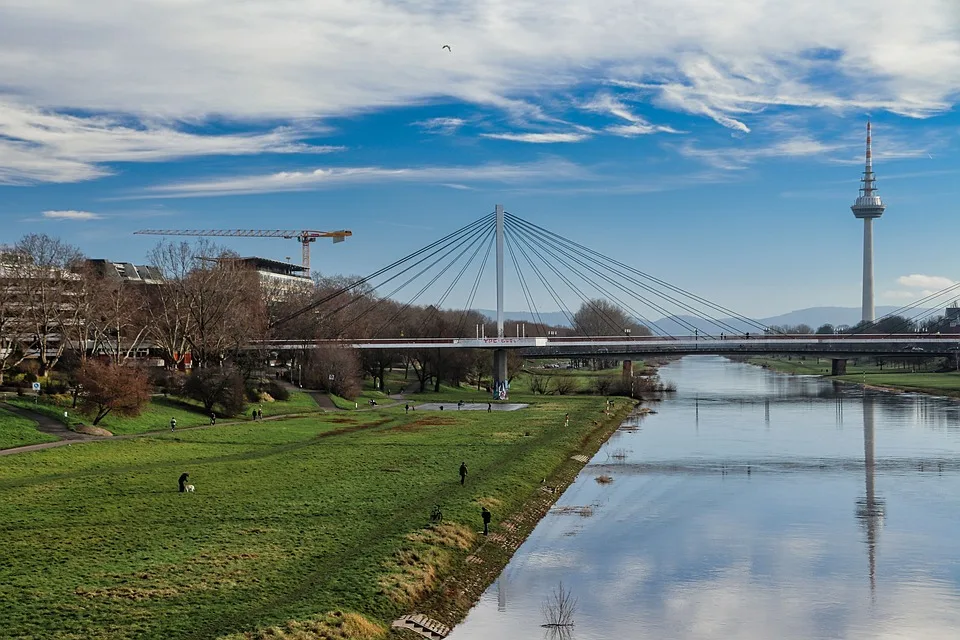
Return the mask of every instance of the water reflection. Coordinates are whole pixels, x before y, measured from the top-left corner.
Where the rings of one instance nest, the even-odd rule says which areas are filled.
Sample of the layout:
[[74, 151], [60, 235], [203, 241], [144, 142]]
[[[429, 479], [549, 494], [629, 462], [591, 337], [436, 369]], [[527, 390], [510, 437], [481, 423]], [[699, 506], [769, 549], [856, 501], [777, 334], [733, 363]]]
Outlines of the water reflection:
[[874, 445], [875, 423], [875, 404], [872, 396], [867, 395], [863, 396], [863, 428], [865, 483], [865, 496], [857, 500], [856, 514], [866, 534], [866, 542], [868, 549], [869, 572], [871, 595], [875, 600], [876, 590], [876, 554], [879, 532], [885, 513], [885, 501], [876, 496], [875, 483], [875, 473], [876, 469]]
[[[956, 402], [922, 396], [872, 393], [815, 378], [793, 378], [713, 358], [686, 358], [663, 369], [662, 376], [678, 384], [677, 396], [658, 405], [656, 415], [631, 417], [558, 501], [568, 512], [547, 515], [465, 622], [451, 633], [451, 640], [498, 637], [513, 640], [542, 637], [540, 606], [559, 581], [569, 586], [580, 601], [573, 636], [578, 640], [617, 638], [729, 638], [766, 639], [906, 637], [949, 638], [960, 625], [960, 552], [955, 545], [960, 507], [960, 413]], [[590, 506], [590, 518], [576, 517], [571, 509]], [[593, 479], [602, 473], [613, 477], [613, 483], [602, 486]]]

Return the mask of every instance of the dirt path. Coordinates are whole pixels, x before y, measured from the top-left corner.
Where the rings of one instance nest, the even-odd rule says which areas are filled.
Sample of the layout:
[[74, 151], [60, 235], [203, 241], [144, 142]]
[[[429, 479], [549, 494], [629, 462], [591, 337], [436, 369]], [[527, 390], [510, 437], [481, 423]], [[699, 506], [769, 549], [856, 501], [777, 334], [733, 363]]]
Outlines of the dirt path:
[[17, 407], [4, 402], [2, 404], [4, 410], [37, 423], [37, 430], [61, 439], [58, 441], [17, 447], [0, 450], [0, 456], [33, 451], [67, 445], [74, 443], [109, 439], [105, 436], [94, 436], [78, 433], [69, 429], [62, 423], [47, 416]]
[[[41, 414], [0, 402], [5, 410], [37, 423], [37, 430], [59, 438], [59, 441], [9, 448], [0, 450], [0, 456], [11, 455], [70, 445], [76, 443], [110, 440], [121, 440], [151, 436], [168, 431], [163, 429], [134, 434], [107, 436], [93, 436], [72, 431], [61, 422]], [[322, 413], [329, 411], [345, 411], [336, 407], [327, 395], [320, 392], [304, 390], [315, 399]], [[216, 425], [202, 425], [190, 427], [177, 427], [176, 433], [254, 422], [250, 420], [219, 421]], [[261, 423], [316, 415], [317, 412], [307, 412], [263, 417]], [[399, 403], [395, 402], [372, 407], [364, 407], [355, 411], [364, 412], [394, 406]], [[321, 398], [327, 401], [322, 403]]]

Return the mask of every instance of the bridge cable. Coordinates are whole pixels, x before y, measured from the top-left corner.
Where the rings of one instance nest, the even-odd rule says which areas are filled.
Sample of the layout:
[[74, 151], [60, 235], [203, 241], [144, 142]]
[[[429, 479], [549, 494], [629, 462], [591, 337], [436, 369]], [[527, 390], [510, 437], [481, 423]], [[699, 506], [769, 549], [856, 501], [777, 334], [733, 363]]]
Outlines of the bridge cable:
[[[391, 324], [440, 278], [466, 253], [476, 244], [482, 241], [490, 229], [482, 229], [470, 236], [460, 252], [415, 294], [407, 303], [400, 307], [392, 317], [375, 331], [374, 338], [387, 326]], [[464, 241], [460, 241], [444, 254], [438, 258], [407, 281], [399, 288], [387, 296], [388, 298], [431, 269], [442, 260], [455, 251]], [[437, 311], [433, 310], [428, 318]]]
[[490, 227], [485, 234], [482, 234], [476, 238], [455, 258], [453, 263], [440, 272], [427, 286], [431, 285], [454, 263], [475, 243], [476, 243], [476, 248], [471, 256], [447, 288], [436, 304], [431, 306], [426, 317], [421, 322], [425, 324], [432, 320], [440, 311], [442, 306], [453, 289], [457, 285], [468, 268], [484, 245], [483, 240], [487, 235], [492, 241], [495, 236], [495, 223], [491, 223]]
[[[382, 282], [372, 287], [374, 291], [435, 256], [443, 250], [447, 249], [446, 253], [442, 255], [429, 265], [403, 283], [385, 296], [381, 297], [362, 312], [348, 322], [347, 326], [351, 325], [388, 301], [393, 296], [419, 277], [455, 250], [464, 239], [461, 237], [457, 237], [446, 244], [437, 251], [430, 254]], [[361, 300], [368, 298], [361, 294], [327, 314], [325, 318], [333, 315]], [[345, 327], [338, 332], [338, 337], [343, 335]], [[471, 237], [466, 234], [460, 234], [462, 236]], [[476, 234], [476, 229], [471, 232]]]
[[[653, 332], [657, 333], [663, 337], [672, 337], [638, 311], [602, 286], [585, 275], [575, 267], [561, 257], [554, 255], [556, 259], [586, 282], [596, 288], [633, 314], [634, 318], [639, 320]], [[636, 298], [642, 300], [665, 315], [670, 315], [668, 311], [659, 307], [654, 303], [625, 288], [619, 283], [593, 268], [577, 260], [584, 268]], [[518, 233], [524, 232], [518, 229]]]
[[494, 233], [491, 237], [476, 277], [471, 290], [469, 293], [466, 303], [461, 312], [461, 317], [457, 327], [457, 333], [461, 333], [468, 313], [472, 308], [476, 295], [492, 249], [493, 248], [496, 234]]
[[615, 321], [592, 300], [570, 281], [567, 277], [545, 258], [533, 244], [523, 236], [518, 234], [517, 237], [523, 243], [549, 268], [576, 294], [580, 297], [582, 301], [600, 315], [615, 332], [615, 335], [619, 335], [622, 329]]
[[[873, 323], [866, 324], [858, 329], [856, 328], [850, 331], [847, 335], [854, 335], [864, 333], [869, 329], [871, 329], [879, 322], [896, 317], [921, 305], [929, 302], [944, 295], [955, 291], [960, 287], [960, 283], [955, 283], [923, 298], [919, 299], [908, 305], [905, 305], [873, 321]], [[940, 310], [936, 307], [931, 310], [926, 310], [917, 315], [925, 315], [924, 312], [935, 312]], [[948, 303], [957, 299], [952, 300], [947, 300]]]
[[[662, 337], [673, 337], [626, 302], [600, 284], [590, 278], [567, 261], [554, 253], [556, 259], [586, 282], [616, 302], [632, 314], [635, 320], [639, 321], [652, 332], [658, 334]], [[658, 305], [654, 302], [635, 292], [628, 289], [621, 284], [604, 273], [578, 259], [574, 255], [572, 259], [586, 270], [625, 292], [632, 297], [640, 300], [666, 316], [674, 315], [666, 309]], [[685, 322], [681, 318], [675, 319], [679, 325]], [[696, 328], [687, 322], [687, 328], [691, 330]], [[569, 253], [562, 252], [569, 257]]]
[[604, 260], [672, 291], [690, 298], [714, 310], [727, 314], [731, 317], [766, 332], [777, 332], [760, 322], [731, 310], [727, 308], [649, 274], [645, 273], [618, 260], [614, 259], [583, 245], [559, 235], [544, 228], [512, 215], [512, 217], [539, 232], [576, 247], [586, 252]]
[[[673, 321], [692, 332], [698, 332], [697, 327], [649, 299], [625, 287], [596, 269], [579, 260], [575, 255], [572, 259], [597, 275], [613, 284], [631, 296], [642, 301], [652, 308], [667, 316], [672, 317]], [[623, 301], [613, 296], [599, 285], [587, 278], [557, 254], [557, 248], [553, 245], [548, 246], [544, 244], [544, 248], [549, 252], [554, 259], [559, 261], [576, 273], [583, 279], [612, 297], [619, 303], [624, 306], [636, 316], [645, 321], [651, 328], [651, 332], [656, 331], [666, 337], [673, 337], [656, 324], [645, 317]], [[665, 297], [662, 293], [638, 281], [637, 284], [660, 297]], [[696, 309], [686, 307], [700, 319], [704, 319], [698, 314]], [[632, 280], [628, 277], [613, 271], [614, 274], [624, 279]], [[564, 248], [564, 255], [570, 256], [571, 250]], [[604, 268], [610, 270], [610, 267], [594, 262]], [[709, 333], [703, 332], [704, 337], [712, 337]]]
[[517, 244], [517, 249], [548, 292], [561, 311], [573, 330], [585, 336], [585, 333], [577, 327], [573, 320], [573, 315], [568, 307], [564, 304], [562, 300], [531, 259], [522, 245]]
[[[661, 298], [671, 301], [681, 309], [693, 314], [698, 319], [735, 334], [740, 333], [739, 329], [707, 313], [654, 288], [647, 284], [629, 276], [613, 270], [610, 266], [602, 263], [578, 250], [560, 245], [564, 249], [566, 254], [574, 253], [598, 265], [602, 268], [611, 271], [614, 275], [631, 282], [645, 290]], [[634, 292], [629, 291], [617, 283], [618, 288], [628, 292], [632, 296], [641, 300], [667, 316], [666, 317], [694, 332], [709, 338], [716, 338], [707, 332], [700, 332], [698, 328], [680, 317]], [[560, 244], [551, 239], [554, 245]], [[579, 264], [584, 263], [574, 258]], [[585, 264], [584, 266], [589, 269], [593, 269]], [[655, 323], [650, 323], [656, 327]]]
[[348, 285], [343, 287], [332, 293], [268, 324], [268, 328], [274, 328], [321, 306], [327, 302], [359, 287], [373, 279], [446, 242], [473, 228], [477, 225], [493, 218], [496, 213], [490, 213], [476, 220], [432, 243]]
[[535, 326], [539, 324], [541, 334], [546, 335], [546, 327], [533, 299], [531, 292], [521, 269], [510, 239], [510, 235], [505, 233], [504, 239], [507, 250], [509, 254], [519, 281], [528, 309]]

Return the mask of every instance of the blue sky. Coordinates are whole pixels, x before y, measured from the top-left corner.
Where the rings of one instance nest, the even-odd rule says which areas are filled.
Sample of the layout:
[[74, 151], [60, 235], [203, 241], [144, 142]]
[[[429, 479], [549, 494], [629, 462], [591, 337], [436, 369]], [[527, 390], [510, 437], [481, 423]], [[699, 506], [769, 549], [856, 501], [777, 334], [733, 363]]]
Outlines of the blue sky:
[[[580, 1], [530, 2], [248, 0], [241, 6], [220, 0], [110, 2], [46, 0], [0, 6], [0, 244], [35, 231], [61, 236], [94, 257], [140, 261], [157, 239], [130, 235], [139, 228], [350, 228], [355, 235], [343, 244], [315, 244], [313, 267], [327, 273], [365, 274], [504, 204], [508, 211], [744, 313], [765, 316], [812, 305], [858, 306], [862, 226], [850, 213], [862, 167], [864, 126], [868, 113], [874, 124], [875, 165], [887, 212], [875, 227], [877, 304], [900, 304], [955, 279], [960, 130], [960, 10], [949, 0], [846, 2], [724, 2], [722, 12], [709, 0]], [[298, 259], [299, 245], [280, 239], [227, 241], [239, 253]], [[507, 297], [507, 307], [527, 307], [515, 287]], [[485, 286], [475, 305], [490, 308], [494, 297]]]

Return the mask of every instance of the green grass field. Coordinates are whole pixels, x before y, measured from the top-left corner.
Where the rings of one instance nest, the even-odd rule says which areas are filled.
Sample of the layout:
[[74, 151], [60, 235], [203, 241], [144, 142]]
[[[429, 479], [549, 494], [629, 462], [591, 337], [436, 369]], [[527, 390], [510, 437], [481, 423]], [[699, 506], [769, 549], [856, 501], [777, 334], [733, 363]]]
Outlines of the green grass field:
[[33, 444], [56, 441], [56, 437], [45, 434], [36, 429], [36, 423], [0, 408], [0, 449], [9, 448]]
[[[536, 406], [516, 412], [420, 412], [406, 416], [402, 406], [372, 411], [323, 414], [258, 423], [249, 422], [181, 433], [163, 432], [128, 440], [95, 442], [11, 456], [0, 467], [0, 599], [3, 603], [1, 636], [56, 639], [139, 638], [216, 638], [295, 620], [317, 619], [335, 611], [361, 614], [364, 618], [328, 615], [313, 627], [337, 630], [328, 637], [380, 637], [377, 627], [410, 610], [411, 599], [423, 594], [455, 558], [465, 556], [478, 527], [481, 501], [494, 511], [494, 527], [538, 490], [540, 481], [568, 459], [602, 416], [603, 398], [536, 398]], [[425, 531], [432, 505], [443, 506], [445, 529]], [[181, 472], [189, 472], [196, 493], [178, 494], [176, 480]], [[470, 469], [466, 487], [459, 486], [456, 469], [463, 459]], [[248, 637], [287, 637], [264, 631]], [[562, 427], [565, 412], [571, 413], [570, 428]]]
[[[179, 428], [205, 425], [209, 423], [210, 417], [197, 402], [173, 397], [154, 396], [138, 417], [125, 417], [109, 414], [100, 422], [99, 426], [117, 435], [136, 434], [169, 429], [170, 419], [175, 418]], [[82, 423], [92, 425], [92, 418], [71, 407], [69, 403], [58, 405], [53, 404], [46, 398], [40, 398], [38, 403], [31, 397], [10, 398], [10, 404], [43, 414], [72, 426]], [[282, 415], [316, 412], [318, 407], [310, 395], [300, 391], [291, 391], [289, 400], [262, 403], [264, 417]], [[225, 418], [219, 415], [219, 420], [249, 420], [252, 405], [248, 405], [243, 415], [232, 418]], [[68, 417], [64, 419], [64, 411], [68, 412]]]

